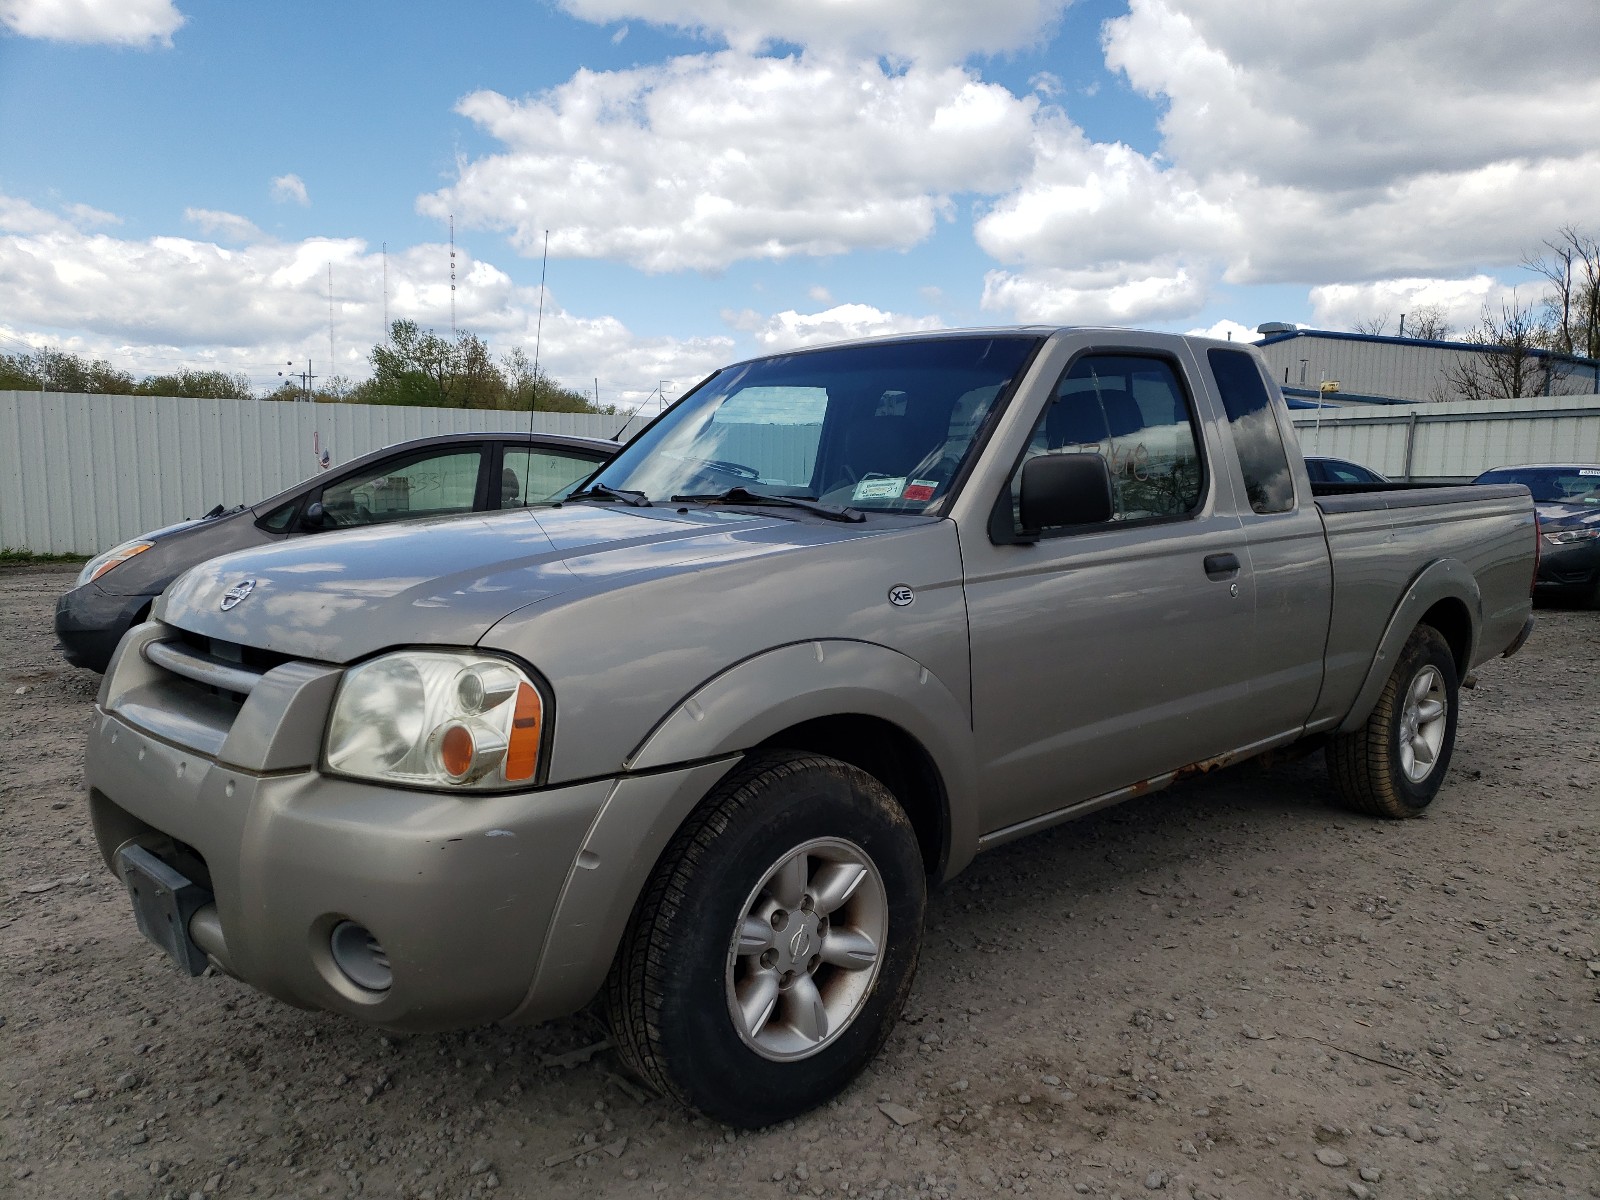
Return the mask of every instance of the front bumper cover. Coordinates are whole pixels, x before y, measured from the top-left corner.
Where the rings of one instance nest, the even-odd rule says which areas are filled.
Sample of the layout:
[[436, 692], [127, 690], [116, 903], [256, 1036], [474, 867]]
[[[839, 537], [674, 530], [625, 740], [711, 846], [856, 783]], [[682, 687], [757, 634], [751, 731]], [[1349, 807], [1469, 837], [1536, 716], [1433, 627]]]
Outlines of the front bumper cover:
[[153, 603], [154, 595], [119, 596], [105, 592], [94, 583], [87, 583], [69, 591], [58, 598], [54, 620], [55, 632], [65, 658], [72, 665], [104, 673], [121, 638], [136, 622], [136, 618]]

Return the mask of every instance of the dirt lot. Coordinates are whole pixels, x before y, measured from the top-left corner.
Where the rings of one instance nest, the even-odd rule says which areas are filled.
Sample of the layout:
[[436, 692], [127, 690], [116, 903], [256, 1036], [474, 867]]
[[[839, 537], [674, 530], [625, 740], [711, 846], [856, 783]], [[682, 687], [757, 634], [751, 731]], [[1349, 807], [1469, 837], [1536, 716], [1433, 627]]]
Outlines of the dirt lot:
[[183, 979], [136, 934], [125, 898], [94, 852], [81, 797], [80, 748], [98, 678], [65, 666], [52, 648], [50, 606], [70, 575], [0, 572], [0, 963], [0, 1194], [29, 1197], [364, 1196], [368, 1197], [813, 1196], [1147, 1196], [1600, 1197], [1600, 738], [1600, 615], [1551, 610], [1520, 657], [1487, 665], [1467, 694], [1451, 779], [1427, 819], [1393, 825], [1333, 809], [1319, 761], [1239, 770], [1144, 799], [992, 853], [931, 900], [928, 942], [907, 1017], [871, 1070], [834, 1104], [785, 1126], [739, 1136], [647, 1097], [618, 1072], [598, 1023], [585, 1015], [533, 1029], [399, 1037], [273, 1003], [228, 978]]

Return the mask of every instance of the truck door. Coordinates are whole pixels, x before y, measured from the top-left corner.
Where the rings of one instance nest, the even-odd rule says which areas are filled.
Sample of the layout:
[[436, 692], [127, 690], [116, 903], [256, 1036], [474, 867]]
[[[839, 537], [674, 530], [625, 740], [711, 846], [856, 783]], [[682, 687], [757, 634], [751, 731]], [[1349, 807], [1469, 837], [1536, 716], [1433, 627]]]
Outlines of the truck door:
[[1205, 363], [1220, 399], [1234, 453], [1217, 455], [1218, 465], [1237, 471], [1236, 486], [1255, 595], [1252, 632], [1246, 644], [1251, 663], [1249, 690], [1236, 711], [1246, 743], [1299, 730], [1312, 712], [1322, 684], [1332, 593], [1331, 565], [1321, 518], [1308, 493], [1299, 504], [1284, 432], [1257, 359], [1246, 351], [1215, 347], [1206, 351]]
[[972, 652], [973, 714], [979, 775], [986, 780], [982, 828], [991, 832], [1207, 758], [1241, 744], [1228, 710], [1248, 694], [1252, 598], [1242, 529], [1227, 481], [1215, 479], [1206, 459], [1200, 421], [1176, 360], [1155, 352], [1084, 353], [1067, 364], [1011, 478], [1011, 533], [1017, 536], [1016, 507], [1022, 462], [1034, 454], [1093, 451], [1104, 455], [1113, 474], [1114, 520], [1101, 525], [1047, 529], [1032, 543], [1005, 538], [1003, 498], [986, 537], [962, 537]]

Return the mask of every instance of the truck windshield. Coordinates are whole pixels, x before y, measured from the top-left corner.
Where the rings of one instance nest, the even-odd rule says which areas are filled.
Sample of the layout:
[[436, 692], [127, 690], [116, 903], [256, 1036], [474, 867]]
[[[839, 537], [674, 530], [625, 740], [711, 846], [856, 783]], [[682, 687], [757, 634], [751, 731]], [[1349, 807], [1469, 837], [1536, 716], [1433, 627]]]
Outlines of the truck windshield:
[[795, 352], [728, 367], [689, 394], [596, 476], [595, 484], [660, 503], [676, 496], [712, 497], [732, 492], [740, 503], [759, 503], [762, 496], [800, 498], [864, 510], [920, 514], [938, 506], [973, 448], [976, 432], [1043, 339], [1031, 335], [977, 336], [968, 334]]
[[1592, 467], [1503, 469], [1486, 472], [1473, 482], [1479, 483], [1513, 483], [1528, 486], [1536, 502], [1600, 506], [1600, 465]]

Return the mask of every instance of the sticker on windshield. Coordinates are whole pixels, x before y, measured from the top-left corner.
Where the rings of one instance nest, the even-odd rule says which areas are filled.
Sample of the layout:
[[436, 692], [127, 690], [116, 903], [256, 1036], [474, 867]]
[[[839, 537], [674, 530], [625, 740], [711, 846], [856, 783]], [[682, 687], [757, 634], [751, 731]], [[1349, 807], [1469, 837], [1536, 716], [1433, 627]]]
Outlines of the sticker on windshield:
[[906, 485], [906, 477], [869, 476], [857, 482], [852, 498], [857, 501], [870, 500], [899, 499]]
[[1600, 476], [1600, 470], [1594, 469], [1580, 469], [1579, 474], [1581, 476]]
[[937, 481], [913, 479], [906, 486], [902, 494], [903, 499], [922, 502], [932, 500], [938, 485]]

